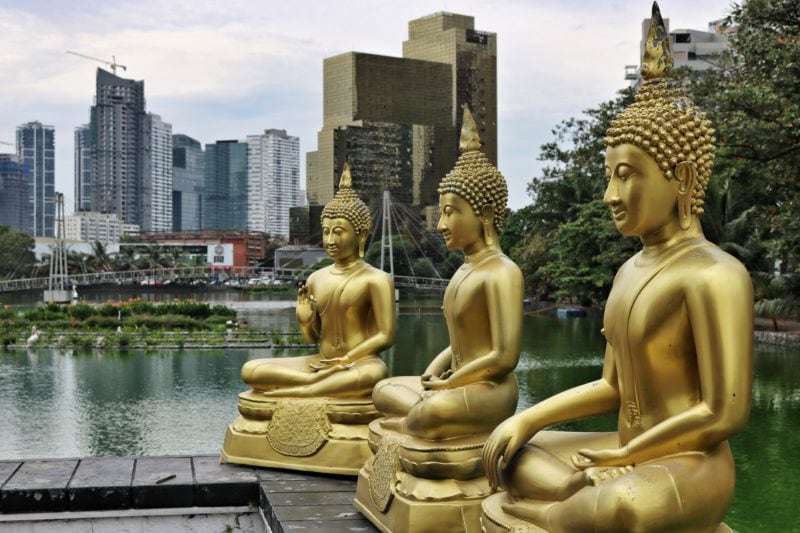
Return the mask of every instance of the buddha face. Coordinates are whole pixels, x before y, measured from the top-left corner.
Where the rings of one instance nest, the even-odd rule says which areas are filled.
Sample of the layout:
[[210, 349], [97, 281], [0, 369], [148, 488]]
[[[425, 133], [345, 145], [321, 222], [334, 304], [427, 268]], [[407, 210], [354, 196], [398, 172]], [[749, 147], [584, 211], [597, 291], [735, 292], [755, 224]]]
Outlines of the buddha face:
[[324, 218], [322, 222], [322, 233], [323, 245], [328, 255], [338, 263], [346, 263], [358, 258], [359, 236], [350, 221], [344, 218]]
[[436, 228], [443, 235], [447, 248], [453, 250], [462, 250], [467, 254], [475, 253], [484, 246], [481, 221], [468, 202], [458, 195], [453, 193], [445, 193], [440, 196], [440, 217]]
[[671, 223], [677, 223], [677, 181], [665, 178], [658, 165], [646, 152], [633, 144], [623, 144], [607, 148], [606, 159], [606, 175], [608, 183], [604, 196], [604, 203], [609, 206], [616, 226], [622, 235], [645, 237], [666, 228]]

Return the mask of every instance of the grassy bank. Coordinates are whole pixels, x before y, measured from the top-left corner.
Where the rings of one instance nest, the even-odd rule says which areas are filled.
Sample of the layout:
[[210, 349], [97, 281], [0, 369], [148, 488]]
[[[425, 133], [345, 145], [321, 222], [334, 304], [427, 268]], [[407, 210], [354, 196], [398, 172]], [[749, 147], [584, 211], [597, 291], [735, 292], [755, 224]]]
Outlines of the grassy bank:
[[298, 330], [264, 332], [239, 326], [236, 321], [236, 311], [227, 307], [188, 300], [154, 303], [134, 299], [124, 302], [107, 303], [97, 306], [84, 304], [66, 305], [49, 304], [25, 311], [17, 312], [6, 307], [0, 310], [0, 345], [7, 348], [20, 347], [78, 347], [82, 348], [127, 347], [211, 347], [228, 346], [247, 347], [254, 346], [277, 347], [308, 346]]

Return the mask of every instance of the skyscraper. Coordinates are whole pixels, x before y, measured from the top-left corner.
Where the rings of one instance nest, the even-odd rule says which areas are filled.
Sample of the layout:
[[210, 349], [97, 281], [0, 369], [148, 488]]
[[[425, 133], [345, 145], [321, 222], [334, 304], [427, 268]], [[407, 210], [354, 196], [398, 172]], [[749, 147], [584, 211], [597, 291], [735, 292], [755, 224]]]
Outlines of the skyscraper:
[[91, 198], [92, 192], [91, 171], [92, 173], [92, 148], [89, 123], [75, 128], [74, 135], [74, 210], [77, 212], [92, 210]]
[[92, 173], [91, 207], [94, 211], [118, 214], [124, 223], [142, 224], [142, 166], [144, 162], [142, 131], [145, 119], [144, 82], [126, 79], [98, 68], [97, 72], [95, 105], [91, 109]]
[[30, 171], [21, 161], [20, 156], [13, 154], [0, 154], [0, 225], [6, 225], [23, 232], [30, 233], [30, 224], [31, 218], [29, 197]]
[[247, 229], [247, 144], [232, 140], [224, 140], [206, 145], [205, 156], [205, 167], [204, 194], [202, 202], [202, 229]]
[[17, 139], [17, 152], [21, 163], [30, 169], [29, 178], [27, 185], [27, 203], [29, 207], [28, 233], [33, 236], [54, 237], [55, 207], [54, 201], [55, 189], [55, 140], [54, 128], [35, 121], [17, 127], [16, 133]]
[[438, 13], [409, 22], [409, 39], [403, 43], [404, 58], [399, 58], [352, 52], [325, 59], [323, 66], [323, 125], [318, 134], [318, 150], [307, 154], [307, 186], [309, 203], [317, 205], [327, 203], [333, 196], [337, 180], [346, 158], [350, 163], [354, 184], [366, 201], [376, 201], [384, 189], [389, 189], [397, 200], [422, 207], [436, 203], [436, 186], [458, 157], [458, 145], [463, 105], [469, 105], [478, 124], [487, 157], [496, 165], [496, 116], [496, 34], [474, 30], [474, 17], [447, 13]]
[[205, 157], [201, 143], [187, 135], [177, 134], [172, 136], [173, 142], [173, 186], [172, 195], [173, 231], [192, 231], [201, 229], [201, 200], [204, 189], [204, 179]]
[[247, 226], [249, 230], [266, 232], [273, 236], [289, 237], [289, 209], [297, 205], [297, 196], [299, 188], [299, 138], [287, 135], [286, 130], [268, 129], [261, 135], [252, 135], [247, 137], [248, 153], [248, 179]]
[[167, 232], [172, 230], [172, 198], [173, 180], [172, 125], [162, 121], [159, 115], [148, 113], [142, 118], [142, 152], [141, 175], [141, 230], [145, 232]]

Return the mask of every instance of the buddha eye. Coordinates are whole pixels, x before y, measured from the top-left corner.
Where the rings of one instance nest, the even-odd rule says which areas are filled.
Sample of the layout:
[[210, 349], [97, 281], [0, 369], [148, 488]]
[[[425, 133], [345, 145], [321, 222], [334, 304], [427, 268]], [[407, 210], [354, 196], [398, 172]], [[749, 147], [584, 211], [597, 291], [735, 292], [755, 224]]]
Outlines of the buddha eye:
[[616, 175], [620, 181], [625, 181], [629, 178], [633, 176], [637, 173], [636, 169], [628, 165], [621, 164], [616, 167]]

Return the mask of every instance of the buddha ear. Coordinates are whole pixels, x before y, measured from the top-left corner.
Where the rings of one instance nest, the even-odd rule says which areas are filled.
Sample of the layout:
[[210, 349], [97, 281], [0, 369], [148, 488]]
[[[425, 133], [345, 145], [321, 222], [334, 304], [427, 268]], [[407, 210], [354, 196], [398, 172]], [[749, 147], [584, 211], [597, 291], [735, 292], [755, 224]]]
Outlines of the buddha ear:
[[494, 226], [494, 210], [492, 205], [486, 204], [481, 209], [481, 213], [479, 218], [483, 226], [484, 239], [487, 246], [494, 246], [496, 234]]
[[368, 236], [368, 229], [362, 229], [358, 234], [358, 250], [359, 258], [364, 258], [365, 254], [365, 249], [366, 243]]
[[677, 200], [680, 229], [685, 230], [690, 227], [692, 218], [692, 209], [693, 195], [697, 178], [697, 170], [696, 165], [692, 162], [685, 161], [677, 164], [674, 170], [674, 175], [677, 182]]

